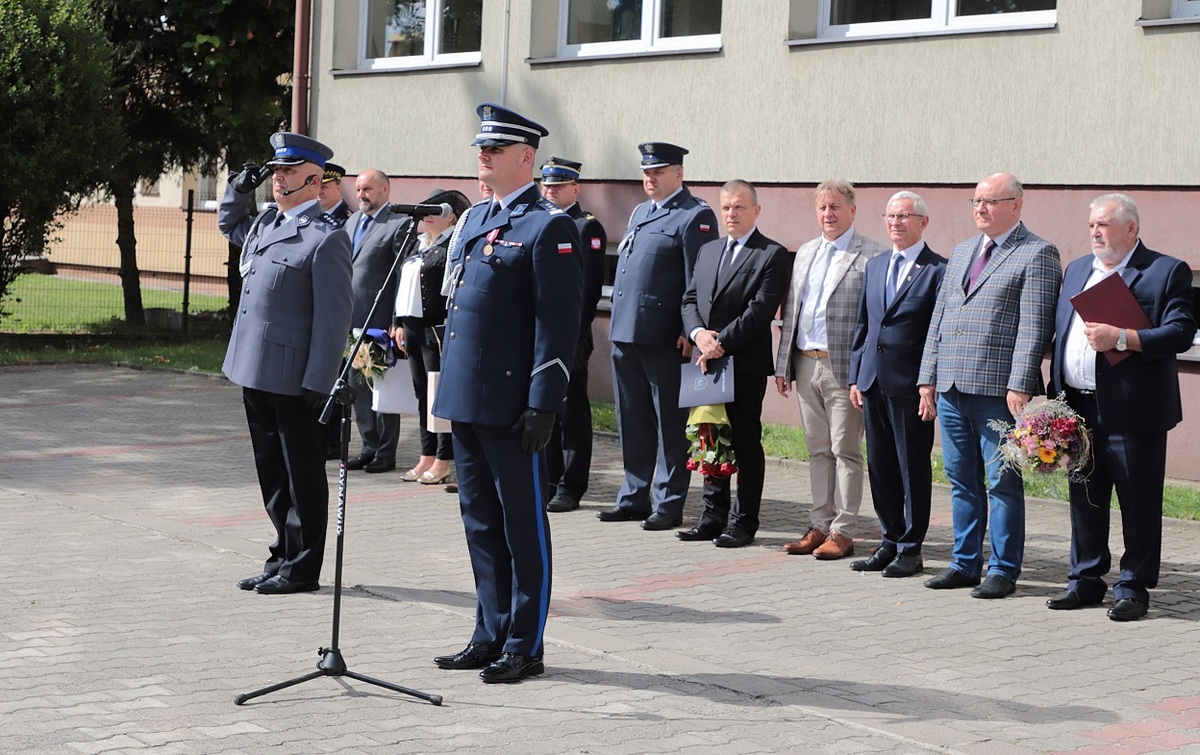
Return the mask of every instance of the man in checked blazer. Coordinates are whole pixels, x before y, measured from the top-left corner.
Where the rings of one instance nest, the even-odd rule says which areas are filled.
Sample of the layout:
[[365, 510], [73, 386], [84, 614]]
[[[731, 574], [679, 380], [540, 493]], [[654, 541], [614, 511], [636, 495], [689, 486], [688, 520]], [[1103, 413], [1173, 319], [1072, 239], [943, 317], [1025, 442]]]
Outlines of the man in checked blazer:
[[791, 382], [795, 382], [803, 427], [810, 454], [811, 491], [813, 499], [811, 528], [797, 541], [784, 546], [786, 553], [836, 560], [854, 554], [853, 540], [863, 485], [864, 470], [861, 446], [864, 431], [861, 413], [851, 404], [849, 390], [849, 364], [866, 262], [888, 249], [852, 228], [856, 212], [854, 187], [847, 181], [829, 180], [819, 185], [815, 190], [817, 218], [823, 234], [801, 246], [793, 264], [790, 291], [783, 307], [781, 337], [775, 365], [776, 389], [786, 398]]
[[[996, 420], [1011, 422], [1033, 395], [1042, 392], [1041, 364], [1054, 329], [1054, 315], [1062, 273], [1058, 248], [1030, 232], [1020, 221], [1024, 189], [1013, 175], [998, 172], [979, 182], [971, 201], [979, 234], [957, 245], [953, 250], [931, 321], [918, 378], [921, 396], [930, 401], [936, 394], [944, 463], [951, 486], [954, 547], [949, 568], [924, 584], [933, 589], [975, 587], [971, 594], [975, 598], [1000, 599], [1014, 591], [1023, 560], [1025, 514], [1022, 476], [1017, 472], [1003, 467], [997, 451], [1001, 435], [988, 424]], [[984, 530], [990, 518], [990, 555], [986, 580], [981, 584]]]

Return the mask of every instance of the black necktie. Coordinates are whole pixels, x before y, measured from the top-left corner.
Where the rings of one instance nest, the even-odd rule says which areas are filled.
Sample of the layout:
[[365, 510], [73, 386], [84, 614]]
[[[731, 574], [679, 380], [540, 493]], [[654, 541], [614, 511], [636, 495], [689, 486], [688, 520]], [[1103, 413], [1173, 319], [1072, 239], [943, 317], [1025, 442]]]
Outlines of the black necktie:
[[722, 255], [721, 262], [719, 266], [719, 274], [722, 275], [726, 274], [732, 266], [738, 243], [735, 238], [731, 237]]
[[891, 262], [891, 268], [886, 282], [885, 297], [885, 305], [889, 308], [894, 300], [899, 287], [899, 271], [905, 260], [903, 253], [895, 252]]

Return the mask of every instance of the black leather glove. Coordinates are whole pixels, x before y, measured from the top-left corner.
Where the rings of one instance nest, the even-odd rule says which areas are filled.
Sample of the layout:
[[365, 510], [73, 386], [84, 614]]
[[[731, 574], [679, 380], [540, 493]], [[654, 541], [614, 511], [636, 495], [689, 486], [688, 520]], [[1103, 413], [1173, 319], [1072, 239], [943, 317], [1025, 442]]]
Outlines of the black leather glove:
[[254, 163], [244, 163], [242, 171], [230, 177], [230, 183], [236, 192], [244, 194], [254, 192], [272, 172], [272, 168], [260, 167]]
[[519, 433], [521, 449], [525, 453], [531, 455], [535, 454], [547, 445], [551, 437], [556, 414], [527, 407], [511, 429], [514, 432]]
[[308, 389], [302, 389], [302, 400], [306, 407], [319, 416], [323, 410], [328, 398], [326, 394], [321, 393]]

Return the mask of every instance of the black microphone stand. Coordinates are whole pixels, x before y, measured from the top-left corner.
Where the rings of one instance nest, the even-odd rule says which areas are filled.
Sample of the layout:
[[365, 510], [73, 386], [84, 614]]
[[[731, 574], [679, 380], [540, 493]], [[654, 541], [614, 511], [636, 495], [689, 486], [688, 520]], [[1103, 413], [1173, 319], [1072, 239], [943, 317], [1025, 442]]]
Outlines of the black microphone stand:
[[331, 391], [319, 419], [320, 424], [327, 424], [333, 415], [336, 404], [340, 409], [340, 462], [339, 466], [334, 593], [332, 620], [332, 636], [330, 647], [318, 649], [320, 659], [316, 671], [235, 697], [234, 702], [240, 706], [248, 700], [325, 676], [346, 677], [419, 698], [439, 707], [443, 700], [441, 695], [426, 693], [357, 673], [348, 669], [338, 645], [339, 636], [347, 481], [347, 467], [350, 433], [351, 407], [357, 394], [347, 381], [353, 360], [364, 339], [367, 325], [372, 319], [379, 305], [383, 291], [387, 290], [399, 264], [416, 244], [418, 219], [412, 218], [409, 223], [405, 238], [396, 251], [395, 258], [384, 282], [377, 293], [367, 318]]

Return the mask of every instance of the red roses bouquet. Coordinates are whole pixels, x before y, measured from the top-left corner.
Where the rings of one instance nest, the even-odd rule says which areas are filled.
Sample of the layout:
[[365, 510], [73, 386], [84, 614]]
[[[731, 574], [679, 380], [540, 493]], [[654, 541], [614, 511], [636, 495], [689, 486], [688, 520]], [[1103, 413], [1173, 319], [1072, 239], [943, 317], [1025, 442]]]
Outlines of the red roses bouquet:
[[1082, 471], [1090, 459], [1091, 447], [1090, 432], [1078, 414], [1067, 405], [1064, 396], [1026, 405], [1017, 416], [1014, 425], [996, 420], [988, 425], [1002, 434], [998, 452], [1005, 465], [1017, 471], [1038, 473], [1065, 472], [1072, 481], [1083, 481]]
[[689, 457], [686, 463], [688, 470], [699, 471], [707, 477], [718, 478], [732, 477], [738, 470], [732, 437], [732, 429], [724, 404], [696, 406], [689, 413], [686, 436], [690, 442]]

